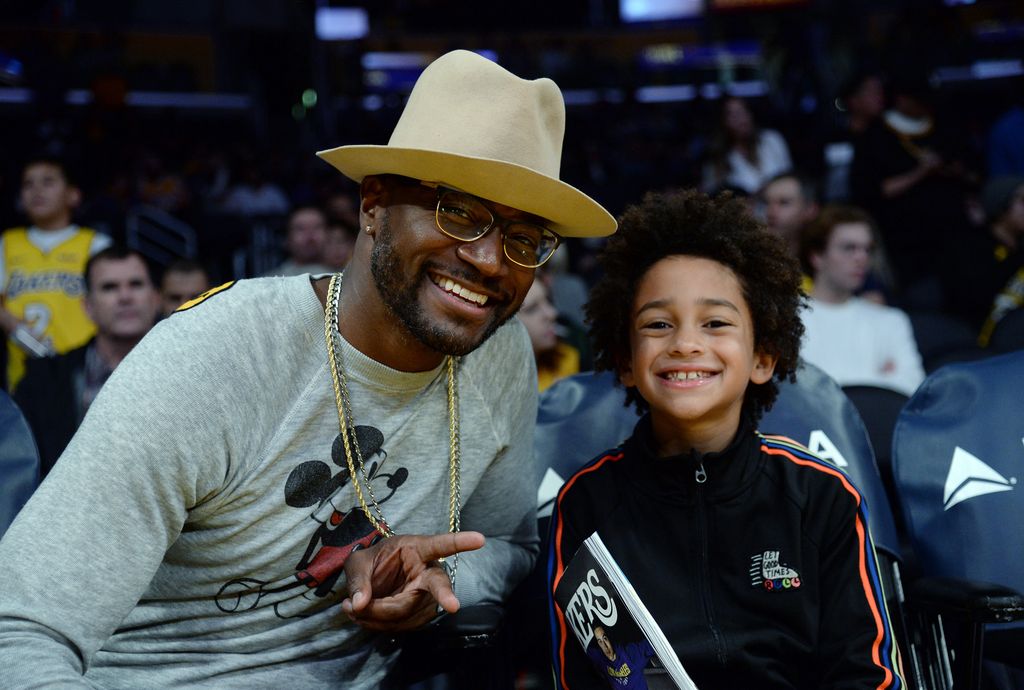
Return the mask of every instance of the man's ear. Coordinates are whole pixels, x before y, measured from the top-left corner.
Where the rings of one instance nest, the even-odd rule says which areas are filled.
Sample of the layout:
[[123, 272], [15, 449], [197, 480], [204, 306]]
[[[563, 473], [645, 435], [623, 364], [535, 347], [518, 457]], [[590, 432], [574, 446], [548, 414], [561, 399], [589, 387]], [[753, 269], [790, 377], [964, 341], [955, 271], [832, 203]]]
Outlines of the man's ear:
[[771, 380], [773, 375], [777, 360], [776, 356], [767, 354], [762, 352], [755, 352], [754, 359], [754, 366], [750, 378], [751, 382], [755, 384], [764, 384]]
[[365, 229], [371, 236], [377, 230], [375, 222], [383, 206], [387, 190], [381, 176], [371, 175], [364, 178], [360, 184], [360, 213], [361, 231]]

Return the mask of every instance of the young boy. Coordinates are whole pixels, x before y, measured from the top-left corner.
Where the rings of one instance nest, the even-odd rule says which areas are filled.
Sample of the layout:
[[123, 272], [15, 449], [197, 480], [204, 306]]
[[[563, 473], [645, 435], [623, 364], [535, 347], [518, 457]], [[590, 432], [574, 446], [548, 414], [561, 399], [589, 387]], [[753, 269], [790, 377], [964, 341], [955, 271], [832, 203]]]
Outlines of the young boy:
[[[552, 517], [549, 596], [582, 540], [597, 531], [668, 638], [696, 685], [701, 688], [902, 688], [898, 657], [876, 570], [874, 552], [860, 495], [841, 472], [789, 440], [761, 436], [754, 425], [779, 394], [776, 381], [794, 378], [802, 332], [799, 267], [780, 242], [749, 217], [740, 201], [685, 192], [650, 196], [624, 214], [602, 257], [603, 277], [593, 289], [587, 308], [599, 368], [616, 371], [630, 401], [645, 413], [624, 445], [600, 455], [564, 483]], [[566, 625], [563, 611], [551, 603], [555, 675], [561, 688], [599, 687], [602, 683]]]
[[25, 357], [64, 353], [85, 343], [96, 330], [81, 305], [84, 292], [83, 270], [88, 257], [112, 244], [109, 238], [92, 230], [72, 224], [72, 214], [81, 199], [80, 191], [71, 181], [64, 166], [56, 160], [41, 158], [29, 162], [23, 170], [20, 201], [32, 225], [9, 229], [0, 236], [0, 326], [8, 337], [6, 382], [8, 390], [13, 390], [25, 372]]

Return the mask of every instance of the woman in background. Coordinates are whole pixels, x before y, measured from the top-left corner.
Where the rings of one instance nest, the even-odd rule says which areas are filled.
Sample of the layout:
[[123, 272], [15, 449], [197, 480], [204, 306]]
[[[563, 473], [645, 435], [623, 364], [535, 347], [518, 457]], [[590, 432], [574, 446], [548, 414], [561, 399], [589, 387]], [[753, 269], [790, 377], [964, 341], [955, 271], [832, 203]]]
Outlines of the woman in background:
[[516, 317], [525, 325], [530, 337], [537, 365], [539, 390], [543, 391], [558, 379], [577, 373], [581, 370], [579, 349], [560, 338], [559, 333], [563, 328], [558, 319], [559, 313], [550, 300], [548, 288], [541, 277], [537, 275]]
[[709, 161], [704, 169], [702, 187], [706, 192], [713, 193], [726, 188], [739, 189], [754, 195], [770, 178], [793, 167], [788, 146], [781, 134], [774, 130], [759, 128], [746, 102], [739, 97], [725, 97], [723, 101], [718, 129], [711, 146]]

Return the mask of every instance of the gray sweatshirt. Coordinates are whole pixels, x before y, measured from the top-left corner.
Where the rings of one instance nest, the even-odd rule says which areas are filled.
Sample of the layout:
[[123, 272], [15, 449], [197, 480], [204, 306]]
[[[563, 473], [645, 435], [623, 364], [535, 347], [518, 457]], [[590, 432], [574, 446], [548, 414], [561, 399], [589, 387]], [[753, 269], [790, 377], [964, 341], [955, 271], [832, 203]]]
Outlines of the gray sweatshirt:
[[[382, 636], [366, 633], [348, 620], [338, 605], [347, 592], [342, 566], [351, 550], [370, 544], [373, 535], [348, 479], [323, 336], [323, 310], [306, 276], [242, 281], [156, 326], [113, 373], [59, 462], [0, 542], [0, 688], [57, 687], [367, 687], [379, 684], [395, 655]], [[463, 527], [485, 533], [488, 545], [459, 559], [456, 593], [463, 605], [501, 600], [529, 570], [536, 556], [535, 499], [541, 472], [532, 454], [536, 377], [528, 336], [515, 318], [460, 364], [458, 379], [461, 424]], [[400, 534], [447, 532], [449, 434], [444, 366], [422, 373], [401, 373], [372, 360], [342, 341], [342, 358], [367, 475], [387, 522]]]

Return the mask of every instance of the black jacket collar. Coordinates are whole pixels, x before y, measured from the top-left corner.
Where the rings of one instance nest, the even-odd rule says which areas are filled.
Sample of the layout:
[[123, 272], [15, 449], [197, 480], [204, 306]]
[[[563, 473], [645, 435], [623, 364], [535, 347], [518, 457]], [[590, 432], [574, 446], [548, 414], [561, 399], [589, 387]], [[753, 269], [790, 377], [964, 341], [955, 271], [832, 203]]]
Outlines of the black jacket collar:
[[[736, 435], [727, 447], [721, 451], [702, 454], [695, 450], [677, 456], [659, 457], [654, 452], [652, 424], [648, 413], [638, 422], [624, 449], [630, 458], [629, 467], [630, 478], [645, 493], [672, 500], [694, 501], [700, 495], [706, 500], [725, 500], [738, 494], [752, 482], [763, 459], [759, 451], [760, 442], [753, 425], [746, 416], [742, 418]], [[698, 482], [697, 475], [702, 470], [706, 478], [703, 483]]]

